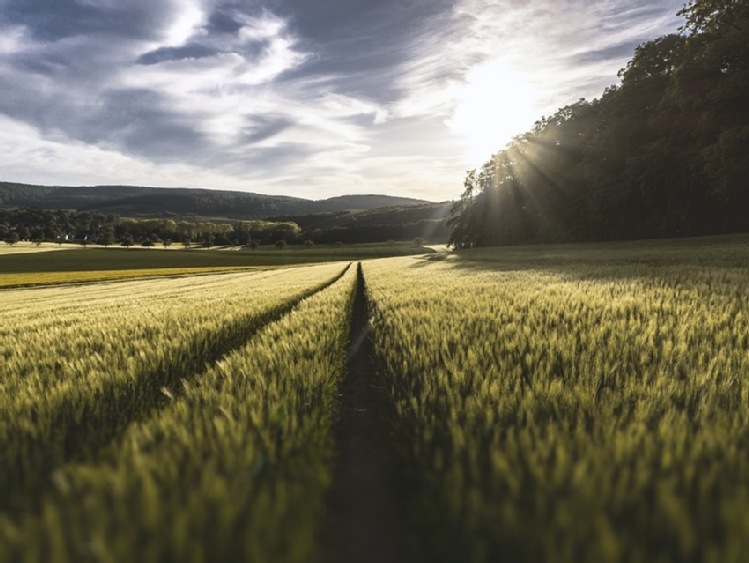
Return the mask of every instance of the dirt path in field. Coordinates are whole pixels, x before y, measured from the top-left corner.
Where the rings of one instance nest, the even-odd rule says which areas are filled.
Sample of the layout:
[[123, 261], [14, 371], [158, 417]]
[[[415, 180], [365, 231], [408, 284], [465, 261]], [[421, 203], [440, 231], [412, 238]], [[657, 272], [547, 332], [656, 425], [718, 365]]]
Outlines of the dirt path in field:
[[389, 457], [386, 422], [378, 411], [377, 391], [374, 386], [375, 371], [372, 346], [368, 335], [368, 313], [364, 289], [364, 277], [359, 264], [356, 294], [351, 322], [349, 355], [346, 367], [346, 377], [342, 386], [341, 409], [336, 438], [339, 445], [339, 459], [330, 497], [331, 516], [324, 541], [324, 561], [334, 563], [396, 563], [407, 560], [404, 554], [393, 469]]

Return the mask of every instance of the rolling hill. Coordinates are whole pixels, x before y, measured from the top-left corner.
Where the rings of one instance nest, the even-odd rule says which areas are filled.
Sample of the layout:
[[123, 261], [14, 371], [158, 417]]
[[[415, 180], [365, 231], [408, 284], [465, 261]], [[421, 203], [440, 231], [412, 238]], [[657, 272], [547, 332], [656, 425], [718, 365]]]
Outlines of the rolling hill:
[[409, 198], [370, 194], [340, 196], [316, 201], [302, 198], [230, 191], [186, 188], [167, 188], [111, 185], [86, 187], [41, 186], [7, 182], [0, 182], [0, 208], [10, 208], [33, 207], [51, 209], [87, 210], [133, 217], [150, 217], [170, 215], [192, 215], [241, 219], [256, 219], [280, 215], [301, 215], [347, 211], [363, 211], [386, 207], [400, 207], [428, 205], [427, 201]]

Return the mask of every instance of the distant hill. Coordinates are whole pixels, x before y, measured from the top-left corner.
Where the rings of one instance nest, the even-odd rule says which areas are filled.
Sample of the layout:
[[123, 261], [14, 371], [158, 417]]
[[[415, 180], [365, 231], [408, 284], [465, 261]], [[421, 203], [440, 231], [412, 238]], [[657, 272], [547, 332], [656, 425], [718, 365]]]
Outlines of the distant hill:
[[426, 201], [412, 198], [370, 194], [364, 195], [347, 195], [334, 197], [315, 202], [319, 207], [316, 212], [320, 213], [353, 210], [358, 210], [362, 211], [390, 207], [399, 207], [416, 206], [431, 203]]
[[153, 217], [195, 215], [209, 217], [223, 217], [237, 219], [257, 219], [281, 215], [300, 215], [354, 211], [364, 211], [387, 207], [402, 207], [428, 205], [432, 202], [417, 199], [374, 194], [341, 196], [315, 201], [301, 198], [230, 191], [186, 188], [169, 188], [126, 186], [59, 187], [0, 182], [0, 208], [12, 208], [33, 207], [51, 209], [87, 210], [133, 217]]
[[277, 222], [294, 222], [306, 233], [310, 233], [317, 242], [330, 243], [338, 241], [349, 243], [362, 243], [421, 238], [430, 241], [446, 241], [449, 233], [446, 221], [452, 207], [451, 202], [427, 203], [410, 200], [410, 205], [389, 206], [366, 210], [353, 210], [296, 215], [292, 214], [271, 216], [267, 220]]

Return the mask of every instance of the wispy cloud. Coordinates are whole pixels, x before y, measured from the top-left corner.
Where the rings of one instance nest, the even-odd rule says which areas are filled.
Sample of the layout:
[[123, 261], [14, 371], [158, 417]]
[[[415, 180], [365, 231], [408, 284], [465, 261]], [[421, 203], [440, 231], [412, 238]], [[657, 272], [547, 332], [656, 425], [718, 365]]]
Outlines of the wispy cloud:
[[5, 179], [62, 184], [124, 183], [209, 186], [320, 197], [351, 192], [383, 192], [439, 199], [456, 197], [464, 170], [482, 160], [539, 116], [582, 96], [593, 97], [614, 80], [637, 43], [674, 29], [680, 2], [549, 0], [456, 0], [371, 1], [234, 0], [0, 0], [0, 167]]
[[631, 57], [634, 47], [645, 40], [676, 29], [678, 21], [674, 15], [681, 6], [679, 1], [653, 3], [640, 0], [611, 0], [600, 2], [585, 0], [537, 0], [530, 2], [511, 0], [459, 0], [450, 14], [444, 14], [412, 42], [412, 62], [404, 68], [397, 80], [405, 94], [395, 108], [395, 114], [407, 116], [440, 114], [453, 132], [465, 138], [468, 157], [477, 164], [508, 141], [512, 135], [525, 131], [537, 119], [581, 97], [591, 98], [600, 95], [603, 89], [616, 81], [616, 72]]

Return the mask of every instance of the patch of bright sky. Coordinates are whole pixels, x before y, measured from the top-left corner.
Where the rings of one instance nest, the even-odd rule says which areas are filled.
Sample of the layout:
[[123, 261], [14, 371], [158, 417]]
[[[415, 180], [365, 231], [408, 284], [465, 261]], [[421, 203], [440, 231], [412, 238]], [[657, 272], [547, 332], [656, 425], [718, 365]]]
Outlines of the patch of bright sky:
[[499, 59], [474, 67], [468, 74], [465, 85], [459, 93], [459, 98], [452, 117], [446, 121], [451, 130], [465, 139], [467, 162], [469, 166], [478, 166], [487, 160], [487, 156], [499, 149], [514, 136], [529, 129], [541, 115], [543, 108], [541, 91], [534, 83], [533, 77], [525, 73], [510, 68]]

